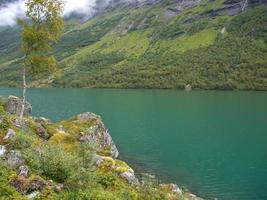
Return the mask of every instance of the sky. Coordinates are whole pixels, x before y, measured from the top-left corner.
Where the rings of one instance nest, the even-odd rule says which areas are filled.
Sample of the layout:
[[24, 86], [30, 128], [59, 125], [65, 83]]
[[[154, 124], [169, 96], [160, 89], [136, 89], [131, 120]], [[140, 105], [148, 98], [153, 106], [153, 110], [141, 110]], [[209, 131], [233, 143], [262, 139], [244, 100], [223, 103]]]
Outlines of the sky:
[[[4, 7], [0, 7], [0, 26], [12, 26], [16, 24], [17, 18], [21, 18], [25, 16], [25, 11], [26, 7], [25, 4], [25, 0], [18, 0], [18, 1], [4, 5]], [[94, 11], [93, 9], [95, 5], [96, 1], [97, 0], [64, 0], [65, 4], [64, 11], [64, 16], [68, 16], [69, 14], [74, 13], [88, 15], [88, 16], [92, 15]]]

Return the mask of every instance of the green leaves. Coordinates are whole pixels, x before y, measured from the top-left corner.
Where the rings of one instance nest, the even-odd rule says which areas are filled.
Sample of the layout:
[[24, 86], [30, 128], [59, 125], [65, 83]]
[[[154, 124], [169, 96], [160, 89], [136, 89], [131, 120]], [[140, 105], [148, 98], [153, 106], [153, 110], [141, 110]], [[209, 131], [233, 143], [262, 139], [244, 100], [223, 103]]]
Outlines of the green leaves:
[[22, 49], [25, 55], [24, 64], [29, 70], [32, 74], [38, 74], [44, 72], [53, 72], [57, 65], [56, 59], [50, 54], [51, 47], [54, 43], [58, 41], [60, 33], [64, 26], [63, 18], [61, 17], [63, 9], [63, 2], [60, 0], [29, 0], [26, 2], [27, 8], [26, 14], [29, 20], [25, 21], [19, 21], [19, 24], [23, 26], [22, 39]]

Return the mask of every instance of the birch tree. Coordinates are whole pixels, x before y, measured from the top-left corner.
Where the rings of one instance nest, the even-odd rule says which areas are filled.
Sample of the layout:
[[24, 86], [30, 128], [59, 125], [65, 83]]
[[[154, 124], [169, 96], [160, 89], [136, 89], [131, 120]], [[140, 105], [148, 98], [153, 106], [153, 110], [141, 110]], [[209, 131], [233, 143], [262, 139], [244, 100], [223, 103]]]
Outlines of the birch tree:
[[22, 99], [23, 99], [22, 106], [20, 114], [20, 120], [22, 123], [24, 113], [26, 100], [27, 78], [30, 75], [34, 75], [46, 72], [50, 73], [54, 72], [57, 66], [57, 62], [55, 58], [51, 53], [52, 47], [59, 39], [60, 33], [64, 26], [64, 22], [62, 18], [63, 6], [63, 2], [60, 0], [26, 0], [26, 5], [27, 9], [26, 14], [27, 18], [24, 20], [19, 20], [19, 24], [21, 25], [23, 30], [21, 38], [22, 40], [22, 49], [24, 53], [22, 69], [23, 90], [23, 94]]

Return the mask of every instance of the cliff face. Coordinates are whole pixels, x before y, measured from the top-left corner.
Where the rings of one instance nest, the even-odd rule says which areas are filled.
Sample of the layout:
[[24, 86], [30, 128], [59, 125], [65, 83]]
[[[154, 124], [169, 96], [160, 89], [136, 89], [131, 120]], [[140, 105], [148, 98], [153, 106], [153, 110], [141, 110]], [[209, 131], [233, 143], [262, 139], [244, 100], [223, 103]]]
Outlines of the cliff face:
[[182, 190], [176, 184], [159, 184], [153, 176], [149, 175], [145, 175], [140, 180], [136, 177], [133, 169], [121, 160], [117, 159], [119, 154], [118, 150], [100, 117], [92, 113], [83, 113], [66, 120], [56, 123], [52, 123], [49, 119], [32, 117], [25, 113], [24, 123], [18, 122], [18, 117], [14, 111], [20, 109], [20, 99], [12, 96], [6, 101], [0, 103], [0, 199], [32, 199], [36, 198], [55, 199], [146, 199], [183, 199], [200, 200], [196, 196]]

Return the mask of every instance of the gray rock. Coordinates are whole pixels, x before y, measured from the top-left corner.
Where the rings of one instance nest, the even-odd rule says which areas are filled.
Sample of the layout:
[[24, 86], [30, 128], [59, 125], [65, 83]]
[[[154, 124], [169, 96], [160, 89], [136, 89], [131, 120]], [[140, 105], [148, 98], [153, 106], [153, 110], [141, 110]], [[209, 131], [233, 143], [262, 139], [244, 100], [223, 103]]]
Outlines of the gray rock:
[[251, 6], [256, 6], [262, 4], [267, 4], [267, 0], [248, 0], [248, 5]]
[[11, 168], [15, 169], [22, 165], [23, 165], [24, 161], [22, 158], [20, 151], [14, 150], [11, 151], [6, 155], [7, 159], [7, 163]]
[[36, 130], [37, 133], [42, 139], [47, 140], [49, 139], [49, 135], [44, 127], [40, 124], [38, 124]]
[[171, 183], [172, 184], [160, 184], [159, 187], [167, 190], [167, 191], [181, 195], [182, 194], [182, 190], [175, 184]]
[[189, 194], [188, 200], [202, 200], [204, 199], [200, 198], [193, 194]]
[[83, 142], [87, 142], [97, 151], [108, 151], [110, 156], [114, 158], [117, 158], [119, 154], [118, 150], [112, 139], [112, 138], [105, 126], [101, 120], [100, 117], [92, 113], [84, 113], [77, 116], [77, 119], [82, 122], [85, 122], [89, 120], [96, 119], [96, 123], [85, 131], [80, 133], [79, 141]]
[[[23, 103], [21, 99], [15, 96], [9, 96], [8, 99], [6, 106], [6, 111], [11, 114], [15, 114], [19, 115], [22, 107], [22, 103]], [[30, 114], [32, 110], [32, 107], [30, 103], [28, 102], [27, 101], [25, 107], [24, 112], [24, 116]]]
[[242, 4], [238, 3], [234, 4], [228, 5], [223, 5], [217, 12], [220, 14], [224, 14], [224, 13], [230, 16], [232, 16], [236, 15], [242, 11]]
[[179, 185], [174, 184], [170, 184], [173, 194], [174, 193], [182, 194], [182, 190], [177, 186]]
[[55, 187], [55, 191], [57, 192], [61, 192], [63, 190], [64, 186], [63, 184], [57, 184]]
[[39, 192], [33, 192], [28, 195], [27, 196], [28, 199], [35, 199], [39, 194]]
[[198, 5], [203, 1], [201, 0], [188, 0], [186, 1], [182, 0], [178, 0], [176, 4], [173, 5], [168, 7], [167, 9], [176, 13], [179, 13], [187, 9], [192, 8]]
[[189, 84], [188, 83], [185, 87], [186, 92], [187, 91], [191, 91], [192, 90], [192, 86]]
[[33, 120], [38, 123], [42, 125], [47, 125], [52, 124], [51, 120], [44, 117], [33, 117]]
[[130, 171], [129, 171], [121, 173], [121, 177], [126, 180], [129, 184], [134, 185], [139, 185], [139, 181], [135, 176], [133, 170], [132, 170]]
[[29, 170], [27, 166], [25, 165], [23, 165], [19, 167], [19, 171], [18, 175], [21, 176], [27, 177], [28, 175]]
[[165, 11], [164, 16], [167, 18], [171, 18], [177, 15], [177, 12], [169, 9]]
[[246, 9], [247, 7], [251, 7], [256, 6], [262, 4], [267, 4], [267, 0], [246, 0], [248, 1], [242, 0], [226, 0], [222, 6], [219, 9], [213, 10], [210, 11], [209, 14], [211, 17], [214, 17], [218, 15], [223, 15], [234, 16], [240, 13]]
[[[242, 5], [244, 7], [248, 7], [246, 6], [251, 7], [256, 6], [262, 4], [267, 4], [267, 0], [227, 0], [223, 3], [225, 4], [232, 5], [238, 3]], [[246, 4], [248, 5], [245, 5]]]
[[93, 164], [97, 165], [95, 166], [100, 166], [100, 165], [104, 160], [103, 156], [102, 156], [95, 154], [92, 156], [92, 160]]
[[6, 147], [2, 145], [0, 145], [0, 158], [5, 156], [6, 151]]
[[16, 134], [16, 132], [12, 129], [8, 129], [8, 131], [6, 135], [3, 139], [6, 140], [12, 139]]
[[82, 121], [82, 122], [94, 119], [100, 119], [100, 116], [99, 116], [95, 114], [90, 112], [85, 112], [87, 113], [84, 113], [77, 115], [77, 120]]

